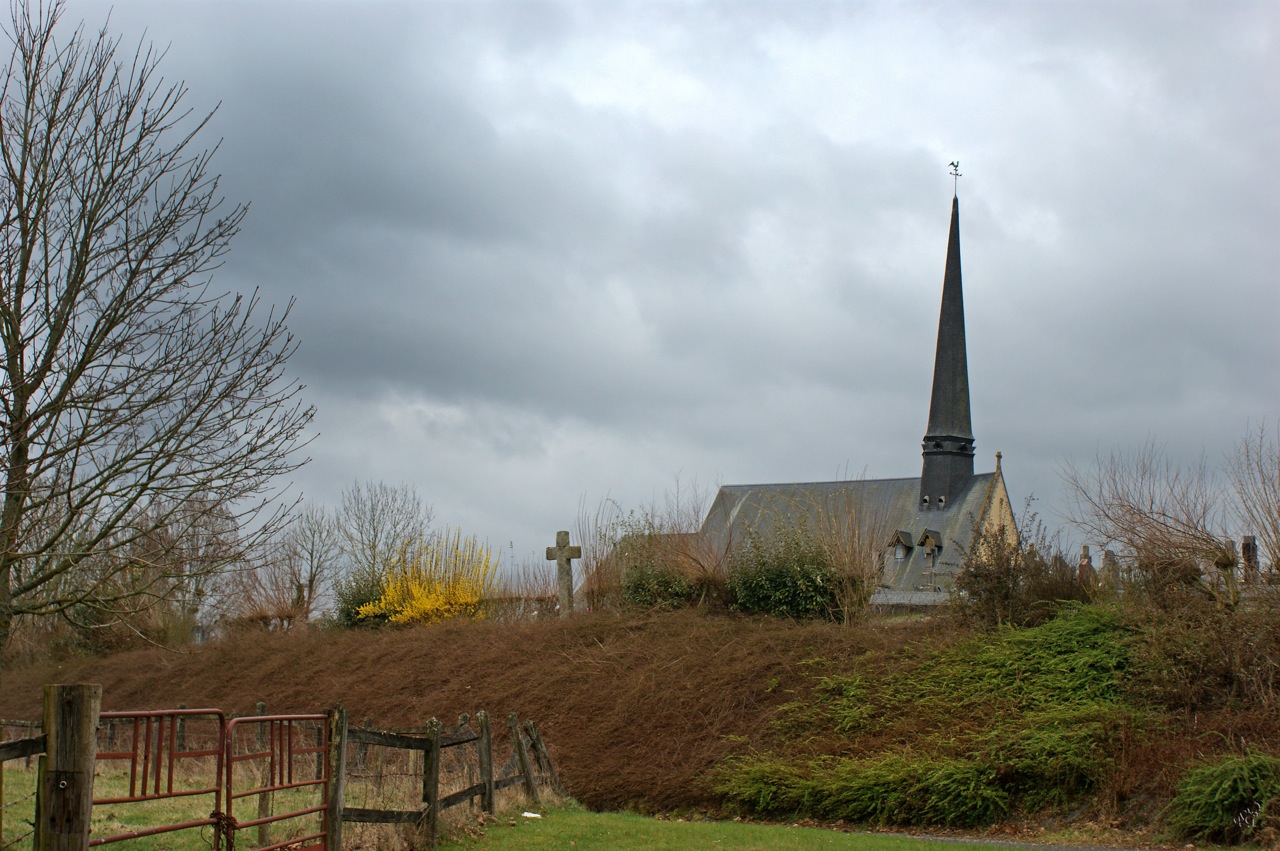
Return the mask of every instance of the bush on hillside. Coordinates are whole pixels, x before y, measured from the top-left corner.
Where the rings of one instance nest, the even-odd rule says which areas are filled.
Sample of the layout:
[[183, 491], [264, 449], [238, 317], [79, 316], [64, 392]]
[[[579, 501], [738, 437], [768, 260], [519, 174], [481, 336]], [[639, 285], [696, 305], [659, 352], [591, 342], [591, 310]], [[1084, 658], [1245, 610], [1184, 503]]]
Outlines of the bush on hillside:
[[837, 577], [824, 546], [801, 525], [785, 527], [768, 533], [752, 532], [745, 543], [730, 556], [728, 590], [734, 600], [734, 608], [744, 612], [766, 614], [798, 620], [833, 617], [837, 610]]
[[483, 614], [482, 602], [492, 588], [497, 562], [488, 545], [479, 543], [475, 536], [463, 536], [460, 530], [445, 529], [412, 549], [404, 548], [398, 561], [381, 579], [380, 593], [375, 599], [359, 607], [356, 612], [361, 619], [382, 618], [393, 624], [430, 624], [453, 618], [479, 619]]
[[1180, 782], [1176, 796], [1163, 813], [1167, 823], [1179, 836], [1194, 840], [1234, 843], [1249, 839], [1261, 823], [1268, 810], [1276, 806], [1280, 795], [1280, 759], [1267, 755], [1251, 753], [1243, 756], [1229, 756], [1192, 770]]
[[1280, 588], [1261, 587], [1235, 608], [1218, 606], [1193, 588], [1185, 588], [1177, 602], [1171, 594], [1155, 600], [1139, 595], [1127, 595], [1117, 609], [1132, 634], [1128, 642], [1134, 665], [1128, 684], [1135, 697], [1150, 704], [1188, 713], [1229, 706], [1271, 710], [1280, 705]]
[[983, 531], [974, 537], [956, 580], [956, 588], [960, 593], [955, 605], [963, 618], [990, 627], [1000, 625], [1031, 626], [1050, 620], [1065, 602], [1088, 602], [1090, 590], [1078, 580], [1075, 570], [1055, 548], [1038, 520], [1032, 517], [1023, 521], [1024, 532], [1021, 536], [1003, 526]]
[[[829, 671], [816, 676], [812, 693], [787, 704], [773, 726], [788, 742], [776, 751], [728, 761], [721, 769], [718, 790], [734, 803], [764, 815], [838, 818], [878, 824], [971, 826], [991, 823], [1015, 809], [1029, 811], [1072, 804], [1102, 785], [1139, 713], [1126, 702], [1122, 682], [1129, 665], [1123, 627], [1112, 612], [1092, 606], [1071, 606], [1043, 626], [983, 633], [958, 645], [925, 653], [916, 664], [876, 678]], [[812, 757], [814, 751], [856, 755]]]
[[799, 766], [759, 755], [729, 762], [716, 791], [760, 814], [778, 817], [804, 815], [882, 826], [929, 826], [970, 827], [993, 824], [1010, 813], [1010, 795], [998, 785], [996, 768], [976, 760], [894, 753], [858, 760], [818, 759]]
[[629, 567], [624, 575], [622, 593], [624, 601], [627, 605], [650, 609], [676, 609], [687, 605], [695, 598], [697, 591], [691, 582], [672, 569], [652, 564], [640, 564]]
[[385, 624], [388, 619], [384, 616], [361, 617], [360, 610], [377, 600], [382, 591], [382, 574], [370, 569], [361, 568], [353, 570], [348, 576], [337, 578], [334, 583], [334, 601], [333, 622], [340, 628], [374, 627]]

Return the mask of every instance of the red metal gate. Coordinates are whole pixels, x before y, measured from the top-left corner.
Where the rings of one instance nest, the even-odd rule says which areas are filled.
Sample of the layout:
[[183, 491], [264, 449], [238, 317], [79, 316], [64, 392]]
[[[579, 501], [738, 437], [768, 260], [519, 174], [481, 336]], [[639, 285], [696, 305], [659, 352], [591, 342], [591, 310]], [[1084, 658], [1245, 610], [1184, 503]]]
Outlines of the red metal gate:
[[[126, 793], [93, 798], [93, 805], [111, 805], [181, 797], [209, 796], [213, 805], [209, 817], [121, 832], [91, 839], [91, 846], [182, 830], [210, 827], [212, 849], [232, 851], [245, 830], [256, 830], [254, 847], [263, 851], [286, 848], [299, 851], [324, 848], [329, 831], [328, 715], [251, 716], [227, 721], [222, 712], [211, 708], [129, 712], [101, 712], [99, 718], [98, 764], [124, 764]], [[249, 799], [256, 799], [256, 811], [245, 809]], [[237, 821], [237, 809], [246, 817]]]
[[[226, 724], [226, 823], [229, 849], [234, 849], [237, 831], [258, 829], [258, 851], [286, 848], [298, 851], [324, 849], [330, 828], [327, 804], [329, 797], [329, 778], [326, 758], [329, 745], [327, 715], [303, 715], [250, 716], [232, 720]], [[246, 818], [236, 818], [236, 807], [256, 797], [257, 811]], [[287, 836], [274, 842], [269, 839], [269, 832], [291, 821]], [[282, 812], [275, 812], [275, 805], [282, 802]]]
[[[213, 810], [207, 818], [125, 832], [91, 839], [90, 846], [181, 830], [213, 826], [214, 850], [219, 848], [219, 816], [222, 810], [226, 720], [221, 711], [212, 708], [133, 712], [102, 712], [99, 716], [99, 737], [105, 737], [97, 753], [98, 763], [127, 763], [128, 789], [126, 794], [93, 799], [95, 806], [204, 795], [213, 797]], [[202, 782], [212, 773], [212, 783]], [[207, 769], [212, 760], [212, 772]]]

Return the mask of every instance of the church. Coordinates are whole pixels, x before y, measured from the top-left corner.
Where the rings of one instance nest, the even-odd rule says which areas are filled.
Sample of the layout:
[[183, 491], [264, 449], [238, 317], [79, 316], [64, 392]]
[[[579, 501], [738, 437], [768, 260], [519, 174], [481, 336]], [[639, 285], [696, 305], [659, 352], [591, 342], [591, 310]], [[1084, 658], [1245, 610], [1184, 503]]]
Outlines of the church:
[[846, 525], [856, 524], [883, 563], [871, 601], [872, 606], [912, 608], [945, 604], [970, 543], [978, 532], [1003, 528], [1012, 535], [1015, 523], [997, 452], [994, 472], [975, 474], [963, 306], [958, 197], [953, 197], [928, 423], [922, 446], [921, 476], [909, 478], [721, 486], [702, 525], [702, 534], [722, 553], [754, 531], [765, 534], [780, 527], [802, 524], [817, 533], [836, 516]]

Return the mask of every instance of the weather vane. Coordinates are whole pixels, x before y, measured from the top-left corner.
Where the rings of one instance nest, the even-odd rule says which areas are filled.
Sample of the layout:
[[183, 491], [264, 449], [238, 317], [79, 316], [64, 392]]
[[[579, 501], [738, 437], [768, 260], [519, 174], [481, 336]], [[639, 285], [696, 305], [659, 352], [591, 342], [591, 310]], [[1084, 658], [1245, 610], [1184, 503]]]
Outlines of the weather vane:
[[949, 173], [953, 176], [953, 192], [958, 193], [958, 178], [962, 176], [959, 170], [959, 161], [957, 160], [949, 163], [951, 170]]

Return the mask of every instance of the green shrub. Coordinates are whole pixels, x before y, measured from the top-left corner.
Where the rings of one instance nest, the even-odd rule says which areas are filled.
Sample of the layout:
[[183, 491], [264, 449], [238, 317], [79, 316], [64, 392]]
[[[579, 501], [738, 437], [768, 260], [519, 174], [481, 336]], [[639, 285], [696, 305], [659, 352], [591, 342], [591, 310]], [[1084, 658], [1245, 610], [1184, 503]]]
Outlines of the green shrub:
[[1063, 706], [1023, 714], [1012, 723], [1003, 724], [984, 736], [982, 757], [988, 762], [1000, 766], [1000, 785], [1018, 797], [1025, 808], [1034, 811], [1048, 805], [1061, 805], [1098, 787], [1111, 767], [1117, 741], [1129, 719], [1129, 713], [1113, 704], [1084, 704]]
[[[784, 739], [825, 747], [828, 753], [848, 752], [842, 742], [878, 749], [856, 758], [758, 757], [727, 764], [719, 789], [732, 801], [774, 816], [802, 815], [888, 825], [936, 825], [962, 827], [994, 823], [1014, 809], [1034, 810], [1073, 802], [1103, 785], [1127, 727], [1142, 717], [1126, 703], [1122, 680], [1129, 665], [1124, 628], [1110, 609], [1068, 605], [1051, 621], [1032, 628], [1002, 628], [941, 650], [924, 653], [918, 664], [886, 676], [871, 677], [864, 671], [815, 671], [811, 692], [782, 706], [773, 728]], [[903, 754], [898, 743], [911, 741], [911, 750]]]
[[657, 565], [641, 563], [627, 567], [624, 574], [622, 593], [624, 602], [629, 605], [652, 609], [676, 609], [688, 604], [696, 596], [697, 590], [693, 584], [674, 570]]
[[359, 613], [360, 608], [368, 605], [378, 600], [382, 593], [382, 577], [378, 572], [370, 569], [355, 569], [345, 577], [337, 579], [334, 583], [335, 604], [333, 613], [336, 624], [342, 628], [375, 627], [384, 625], [389, 619], [384, 615], [378, 615], [362, 618]]
[[729, 764], [716, 791], [760, 814], [778, 816], [801, 814], [877, 825], [970, 827], [995, 823], [1010, 812], [1009, 795], [996, 782], [996, 770], [986, 763], [966, 759], [893, 754], [876, 759], [818, 759], [804, 765], [789, 764], [770, 757], [748, 758]]
[[793, 526], [765, 534], [752, 532], [743, 546], [731, 555], [728, 588], [737, 610], [800, 620], [832, 617], [837, 608], [835, 573], [824, 548], [803, 526]]
[[1280, 759], [1267, 755], [1251, 753], [1244, 756], [1226, 757], [1192, 770], [1179, 783], [1177, 794], [1164, 812], [1164, 817], [1171, 828], [1182, 837], [1195, 840], [1236, 843], [1250, 837], [1269, 803], [1280, 795]]
[[745, 807], [748, 811], [764, 815], [788, 816], [806, 812], [811, 783], [807, 767], [771, 757], [759, 754], [727, 760], [720, 770], [714, 788], [717, 793]]

